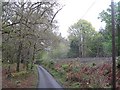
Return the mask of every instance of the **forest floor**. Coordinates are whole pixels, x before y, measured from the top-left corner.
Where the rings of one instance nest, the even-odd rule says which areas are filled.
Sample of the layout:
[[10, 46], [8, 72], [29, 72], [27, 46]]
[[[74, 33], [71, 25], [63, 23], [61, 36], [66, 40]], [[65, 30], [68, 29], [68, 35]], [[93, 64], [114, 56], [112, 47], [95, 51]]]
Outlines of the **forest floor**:
[[2, 88], [36, 88], [37, 84], [38, 77], [37, 74], [38, 76], [37, 69], [35, 66], [34, 69], [31, 71], [27, 71], [23, 70], [23, 67], [21, 63], [20, 68], [20, 72], [16, 72], [15, 68], [16, 70], [16, 66], [14, 63], [12, 66], [11, 64], [10, 72], [11, 70], [11, 75], [12, 76], [8, 77], [8, 71], [7, 73], [8, 67], [8, 65], [3, 65], [2, 68]]
[[[45, 64], [45, 66], [44, 67], [52, 74], [55, 79], [63, 85], [63, 87], [68, 88], [111, 88], [112, 86], [112, 64], [109, 62], [97, 64], [92, 62], [93, 63], [82, 63], [79, 61], [72, 61], [68, 62], [70, 61], [65, 62], [63, 61], [64, 62], [54, 63], [52, 61], [51, 65], [49, 62], [49, 64]], [[120, 88], [120, 69], [117, 69], [116, 78], [117, 78], [116, 82], [117, 88]]]

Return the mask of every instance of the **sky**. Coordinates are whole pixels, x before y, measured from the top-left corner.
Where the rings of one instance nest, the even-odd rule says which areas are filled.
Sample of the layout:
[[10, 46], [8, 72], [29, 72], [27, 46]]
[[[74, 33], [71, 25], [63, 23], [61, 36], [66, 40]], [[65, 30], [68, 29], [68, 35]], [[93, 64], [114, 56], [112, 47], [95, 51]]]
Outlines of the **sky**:
[[[102, 12], [102, 10], [106, 10], [109, 6], [111, 4], [111, 0], [59, 0], [59, 2], [60, 4], [65, 5], [61, 11], [57, 14], [56, 19], [58, 22], [59, 27], [59, 31], [60, 31], [63, 37], [67, 38], [68, 34], [67, 32], [68, 28], [69, 27], [75, 23], [80, 19], [84, 19], [90, 22], [91, 22], [92, 26], [95, 27], [96, 32], [97, 31], [99, 31], [99, 28], [102, 27], [104, 28], [105, 27], [105, 23], [103, 21], [102, 23], [100, 19], [98, 19], [98, 17], [100, 12]], [[120, 0], [114, 0], [116, 3], [116, 1], [120, 1]]]

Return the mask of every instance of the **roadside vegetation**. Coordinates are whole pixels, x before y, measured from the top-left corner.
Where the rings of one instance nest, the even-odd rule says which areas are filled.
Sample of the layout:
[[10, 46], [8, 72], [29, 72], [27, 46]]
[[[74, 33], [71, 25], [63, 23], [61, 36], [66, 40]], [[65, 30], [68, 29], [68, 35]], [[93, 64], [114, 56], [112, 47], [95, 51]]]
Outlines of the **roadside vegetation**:
[[[62, 63], [62, 61], [58, 63], [53, 61], [48, 61], [50, 62], [42, 62], [40, 63], [44, 66], [43, 67], [47, 69], [60, 84], [62, 86], [65, 88], [111, 88], [112, 86], [112, 66], [111, 62], [106, 62], [102, 61], [104, 62], [103, 64], [93, 63], [82, 63], [79, 61], [66, 61], [68, 62], [64, 61]], [[117, 84], [117, 88], [119, 88], [120, 86], [120, 69], [118, 68], [117, 67], [117, 71], [116, 73], [117, 77], [117, 81], [116, 84]]]
[[2, 69], [2, 88], [36, 88], [37, 87], [38, 77], [37, 67], [35, 65], [34, 68], [31, 70], [26, 70], [24, 69], [22, 64], [20, 64], [20, 69], [22, 69], [18, 72], [16, 72], [15, 68], [16, 64], [11, 64], [12, 67], [10, 67], [10, 70], [8, 70], [9, 64], [3, 64]]

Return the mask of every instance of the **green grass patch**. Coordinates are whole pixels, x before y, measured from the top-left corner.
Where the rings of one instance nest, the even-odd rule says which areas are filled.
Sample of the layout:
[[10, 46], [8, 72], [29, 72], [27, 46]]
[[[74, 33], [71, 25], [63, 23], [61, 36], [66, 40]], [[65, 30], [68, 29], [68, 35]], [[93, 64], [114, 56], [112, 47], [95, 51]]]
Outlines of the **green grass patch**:
[[66, 73], [62, 72], [59, 72], [55, 70], [51, 69], [49, 69], [49, 71], [56, 80], [62, 85], [64, 85], [64, 84], [66, 81], [65, 75], [64, 74]]
[[76, 83], [72, 83], [70, 87], [71, 88], [80, 88], [80, 83], [78, 82], [74, 82]]
[[35, 76], [34, 80], [36, 81], [32, 84], [34, 84], [33, 87], [34, 88], [36, 88], [38, 83], [38, 74], [37, 65], [34, 65], [33, 72]]
[[26, 77], [27, 77], [27, 75], [31, 72], [25, 71], [22, 71], [18, 72], [12, 73], [12, 77], [15, 78], [23, 77], [21, 78]]

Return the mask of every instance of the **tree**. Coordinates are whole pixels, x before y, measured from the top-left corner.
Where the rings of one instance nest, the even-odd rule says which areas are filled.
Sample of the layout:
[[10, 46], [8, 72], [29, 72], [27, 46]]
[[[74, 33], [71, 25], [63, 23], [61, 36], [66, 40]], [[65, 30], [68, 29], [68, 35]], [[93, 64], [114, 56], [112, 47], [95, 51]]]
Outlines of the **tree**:
[[[78, 53], [79, 57], [84, 57], [88, 56], [88, 52], [91, 51], [89, 45], [90, 44], [92, 39], [95, 35], [96, 34], [95, 30], [96, 29], [92, 27], [91, 23], [85, 20], [80, 19], [79, 21], [70, 27], [68, 31], [70, 35], [69, 34], [69, 38], [71, 42], [71, 45], [75, 46], [72, 44], [73, 43], [75, 42], [78, 43], [79, 51], [79, 55]], [[77, 40], [74, 40], [75, 39]]]
[[74, 58], [79, 57], [79, 41], [76, 39], [72, 39], [70, 43], [70, 49], [68, 53], [68, 56], [69, 58], [74, 57]]
[[61, 58], [62, 59], [67, 57], [68, 47], [69, 49], [68, 45], [68, 41], [64, 38], [60, 35], [62, 34], [53, 34], [52, 37], [52, 41], [53, 39], [52, 43], [53, 41], [52, 45], [47, 48], [46, 47], [46, 52], [45, 50], [42, 57], [43, 61], [45, 59], [60, 59]]
[[[4, 39], [2, 43], [3, 43], [3, 53], [5, 53], [5, 54], [3, 58], [7, 55], [6, 51], [10, 53], [10, 56], [7, 57], [12, 57], [13, 55], [17, 55], [15, 56], [16, 60], [15, 63], [17, 63], [17, 65], [16, 70], [19, 71], [19, 66], [21, 61], [22, 62], [28, 65], [29, 61], [31, 64], [31, 68], [33, 67], [33, 63], [35, 58], [35, 56], [38, 52], [39, 51], [44, 49], [49, 46], [49, 42], [50, 44], [52, 40], [48, 37], [52, 32], [53, 34], [53, 28], [55, 28], [56, 27], [55, 22], [56, 22], [54, 19], [56, 15], [62, 8], [57, 8], [59, 9], [55, 11], [57, 12], [54, 12], [54, 8], [58, 7], [58, 5], [56, 1], [52, 0], [53, 1], [49, 1], [33, 2], [3, 2], [2, 9], [3, 13], [2, 18], [2, 34], [4, 38], [2, 39]], [[16, 48], [11, 48], [11, 52], [14, 52], [14, 54], [9, 52], [8, 48], [9, 44], [12, 46], [10, 47], [14, 47]], [[32, 60], [29, 59], [33, 58], [32, 59]]]
[[[106, 24], [105, 29], [102, 31], [100, 31], [104, 37], [105, 41], [104, 40], [104, 45], [107, 50], [106, 53], [110, 53], [109, 54], [110, 57], [112, 53], [111, 50], [112, 52], [112, 46], [111, 41], [112, 43], [111, 39], [112, 41], [112, 31], [111, 16], [111, 10], [110, 6], [107, 10], [103, 10], [99, 15], [99, 20], [100, 18], [102, 22], [103, 20]], [[120, 45], [119, 42], [120, 38], [119, 40], [120, 35], [119, 37], [120, 34], [119, 29], [120, 28], [119, 23], [119, 4], [120, 2], [116, 3], [115, 4], [115, 13], [116, 11], [115, 15], [116, 13], [115, 18], [115, 23], [116, 21], [115, 25], [116, 35], [115, 37], [116, 41], [116, 51], [117, 49], [116, 53], [118, 54], [119, 57], [120, 46], [119, 48]]]

